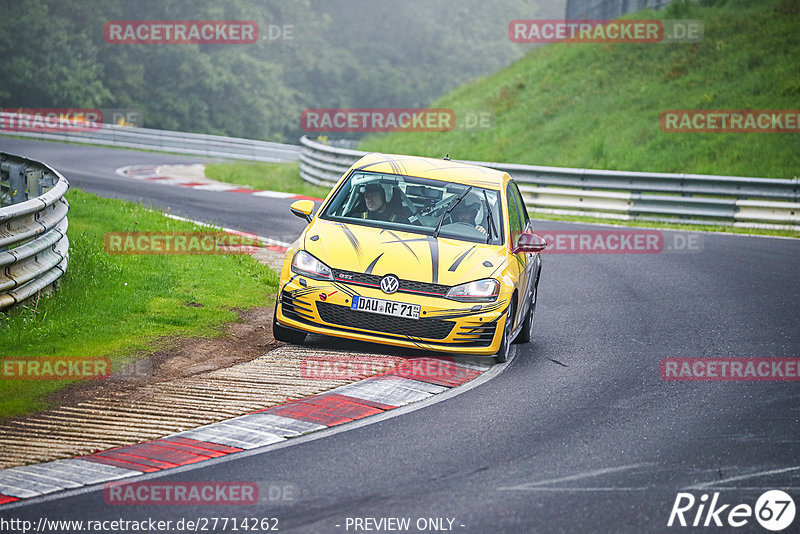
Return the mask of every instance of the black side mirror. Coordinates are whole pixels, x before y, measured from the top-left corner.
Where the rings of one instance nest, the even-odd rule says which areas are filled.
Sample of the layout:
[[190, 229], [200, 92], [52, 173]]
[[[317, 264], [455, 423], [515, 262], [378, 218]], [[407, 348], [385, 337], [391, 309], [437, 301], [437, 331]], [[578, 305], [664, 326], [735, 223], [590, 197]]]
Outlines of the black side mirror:
[[299, 200], [290, 205], [290, 209], [293, 214], [301, 218], [307, 219], [305, 220], [310, 223], [312, 219], [311, 215], [314, 209], [314, 202], [310, 200]]

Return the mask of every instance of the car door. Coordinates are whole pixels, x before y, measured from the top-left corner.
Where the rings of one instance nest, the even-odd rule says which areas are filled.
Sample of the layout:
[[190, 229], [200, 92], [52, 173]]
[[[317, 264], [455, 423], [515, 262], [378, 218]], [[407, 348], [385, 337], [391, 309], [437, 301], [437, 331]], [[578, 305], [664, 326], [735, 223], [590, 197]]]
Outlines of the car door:
[[[531, 230], [529, 217], [523, 199], [515, 182], [511, 181], [507, 187], [506, 193], [508, 205], [510, 235], [509, 239], [510, 249], [516, 245], [520, 235], [525, 230]], [[531, 254], [523, 253], [511, 254], [512, 258], [513, 268], [518, 274], [518, 284], [519, 298], [517, 310], [517, 317], [525, 317], [529, 308], [533, 281], [532, 273], [534, 265]]]

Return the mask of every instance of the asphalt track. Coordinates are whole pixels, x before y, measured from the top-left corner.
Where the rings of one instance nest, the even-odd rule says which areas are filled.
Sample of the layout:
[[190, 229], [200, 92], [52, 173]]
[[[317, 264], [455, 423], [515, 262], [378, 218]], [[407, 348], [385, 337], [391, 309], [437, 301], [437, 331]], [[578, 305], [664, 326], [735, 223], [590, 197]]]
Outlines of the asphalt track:
[[[347, 425], [316, 438], [204, 463], [202, 467], [171, 470], [151, 480], [281, 482], [300, 489], [295, 502], [265, 502], [249, 506], [111, 506], [104, 503], [102, 487], [32, 500], [0, 510], [0, 519], [52, 520], [157, 519], [174, 521], [204, 518], [276, 518], [281, 532], [367, 532], [353, 528], [353, 518], [410, 518], [413, 533], [425, 518], [452, 518], [452, 531], [468, 533], [732, 531], [767, 532], [751, 517], [745, 527], [666, 527], [677, 493], [719, 495], [719, 503], [732, 505], [719, 517], [725, 522], [731, 506], [743, 503], [752, 506], [766, 489], [784, 489], [800, 506], [800, 382], [667, 382], [660, 377], [659, 361], [671, 357], [800, 357], [800, 309], [800, 240], [704, 234], [702, 251], [694, 254], [546, 254], [533, 343], [517, 346], [515, 360], [491, 380], [452, 397], [372, 424]], [[288, 201], [149, 184], [115, 176], [116, 167], [134, 164], [189, 163], [198, 159], [0, 137], [0, 150], [45, 161], [64, 173], [72, 185], [98, 194], [147, 202], [171, 212], [273, 237], [299, 232], [303, 222], [288, 213]], [[541, 222], [537, 229], [565, 228], [564, 224]], [[694, 520], [697, 505], [685, 514], [688, 521]], [[800, 530], [800, 517], [786, 532]]]
[[270, 236], [291, 242], [298, 236], [304, 227], [304, 221], [290, 214], [288, 210], [291, 200], [267, 198], [235, 193], [220, 194], [219, 192], [167, 186], [152, 182], [132, 179], [115, 174], [116, 169], [129, 165], [160, 165], [194, 163], [209, 163], [210, 159], [131, 150], [102, 148], [64, 143], [39, 141], [18, 138], [0, 137], [0, 151], [32, 158], [49, 164], [64, 174], [72, 186], [109, 198], [119, 198], [143, 203], [173, 214]]

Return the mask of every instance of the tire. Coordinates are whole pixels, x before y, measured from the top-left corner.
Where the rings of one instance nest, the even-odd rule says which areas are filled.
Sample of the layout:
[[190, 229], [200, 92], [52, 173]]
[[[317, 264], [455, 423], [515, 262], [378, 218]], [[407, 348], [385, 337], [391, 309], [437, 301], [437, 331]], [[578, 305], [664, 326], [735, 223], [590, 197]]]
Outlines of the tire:
[[508, 307], [501, 345], [495, 357], [496, 363], [502, 363], [507, 361], [510, 354], [511, 346], [512, 343], [511, 336], [513, 329], [514, 316], [516, 307], [516, 303], [513, 299], [511, 303]]
[[528, 312], [522, 325], [522, 329], [514, 340], [514, 344], [527, 343], [532, 339], [533, 333], [533, 327], [535, 316], [535, 311], [538, 291], [538, 287], [534, 287], [534, 291], [532, 297]]
[[307, 334], [304, 332], [284, 327], [277, 323], [277, 314], [278, 304], [277, 301], [273, 317], [273, 321], [272, 326], [273, 336], [276, 340], [296, 345], [302, 345], [305, 340]]

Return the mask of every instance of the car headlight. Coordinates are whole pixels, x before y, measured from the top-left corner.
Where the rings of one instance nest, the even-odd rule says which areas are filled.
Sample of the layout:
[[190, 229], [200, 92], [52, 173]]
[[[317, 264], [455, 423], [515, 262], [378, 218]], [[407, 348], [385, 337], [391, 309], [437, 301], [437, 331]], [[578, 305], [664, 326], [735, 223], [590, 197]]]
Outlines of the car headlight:
[[497, 280], [491, 279], [484, 279], [452, 287], [444, 297], [462, 302], [492, 302], [496, 300], [499, 294], [500, 284]]
[[333, 280], [332, 270], [328, 266], [306, 251], [300, 250], [294, 256], [292, 261], [291, 270], [296, 273], [317, 280]]

